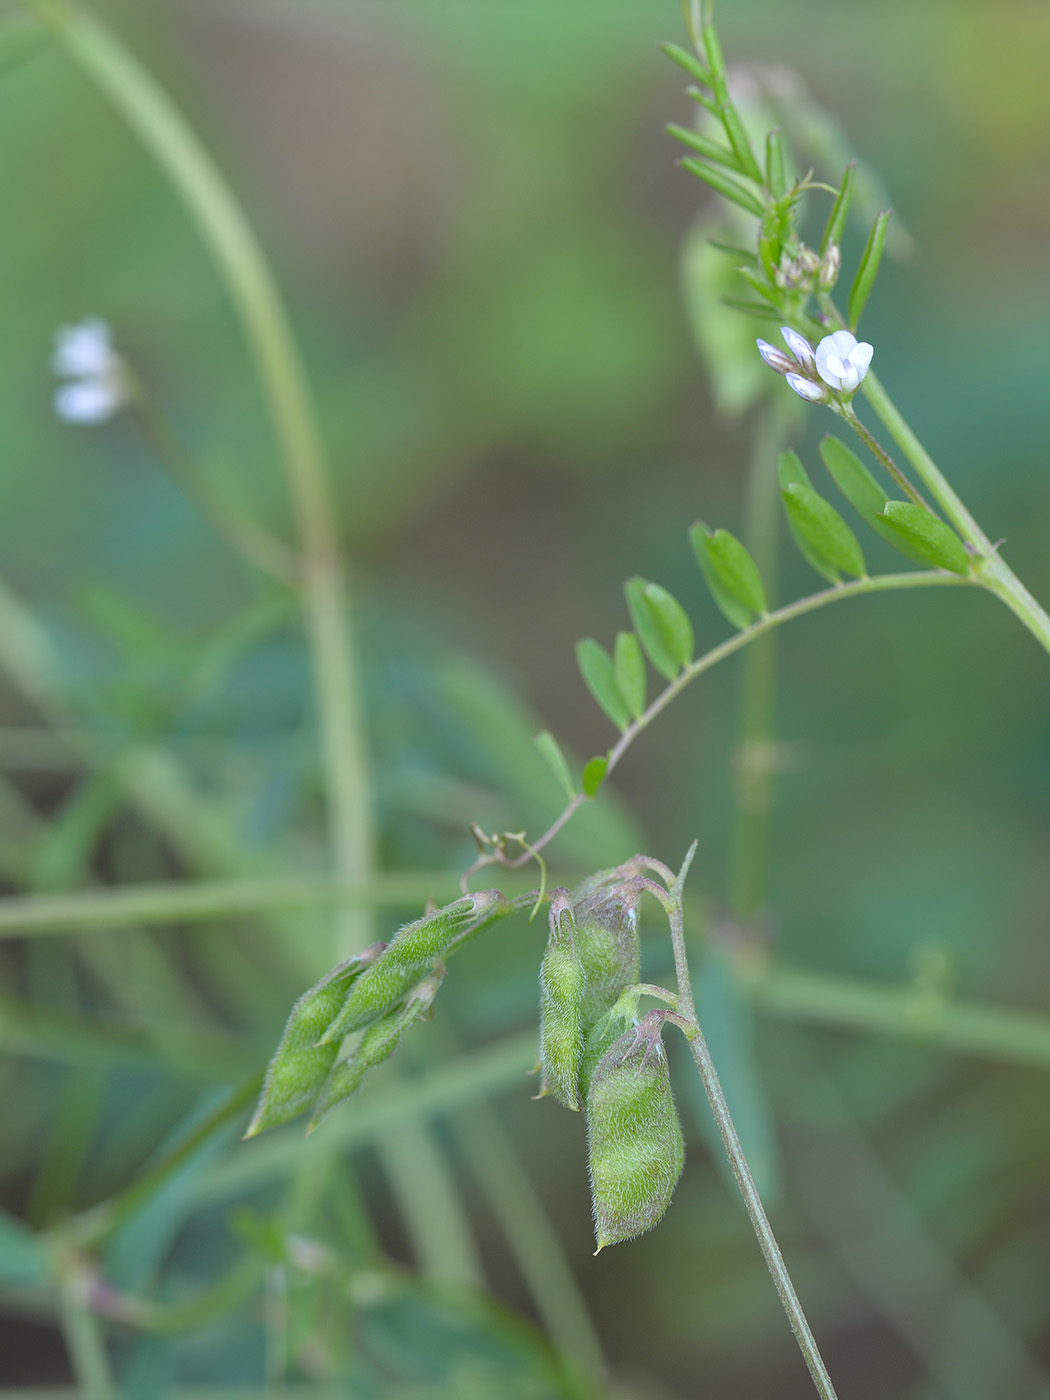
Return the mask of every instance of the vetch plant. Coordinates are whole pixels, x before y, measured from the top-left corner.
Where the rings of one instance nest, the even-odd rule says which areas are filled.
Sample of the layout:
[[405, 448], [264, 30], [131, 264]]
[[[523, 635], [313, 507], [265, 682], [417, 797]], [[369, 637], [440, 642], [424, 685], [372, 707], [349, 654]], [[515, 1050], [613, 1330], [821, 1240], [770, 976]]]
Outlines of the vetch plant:
[[[668, 130], [689, 152], [681, 166], [722, 202], [710, 240], [732, 263], [733, 284], [717, 304], [747, 317], [748, 369], [759, 356], [806, 405], [828, 407], [870, 454], [875, 471], [842, 439], [829, 434], [810, 464], [788, 447], [787, 414], [804, 412], [770, 375], [756, 392], [765, 400], [744, 538], [698, 518], [685, 533], [698, 575], [732, 632], [711, 646], [687, 607], [662, 584], [633, 574], [624, 584], [624, 619], [610, 647], [589, 636], [575, 650], [583, 683], [618, 736], [578, 768], [546, 729], [535, 746], [564, 795], [563, 809], [542, 833], [473, 828], [478, 858], [459, 877], [460, 896], [390, 931], [374, 927], [384, 896], [373, 821], [371, 768], [332, 492], [301, 366], [276, 288], [245, 219], [203, 148], [136, 60], [87, 12], [38, 0], [29, 7], [137, 132], [184, 200], [225, 278], [263, 387], [298, 530], [288, 545], [216, 497], [166, 418], [113, 347], [109, 326], [98, 318], [60, 329], [52, 368], [67, 380], [55, 397], [56, 412], [69, 422], [98, 423], [127, 408], [165, 465], [230, 545], [293, 596], [305, 618], [318, 711], [331, 876], [312, 897], [341, 906], [325, 974], [295, 1000], [272, 1057], [123, 1191], [22, 1244], [32, 1256], [31, 1281], [61, 1316], [85, 1391], [113, 1392], [102, 1324], [159, 1333], [175, 1327], [166, 1297], [144, 1297], [106, 1277], [127, 1220], [172, 1184], [191, 1190], [180, 1174], [236, 1124], [251, 1145], [230, 1148], [228, 1170], [250, 1175], [267, 1150], [253, 1140], [300, 1119], [310, 1143], [275, 1136], [274, 1157], [291, 1164], [290, 1216], [315, 1189], [310, 1165], [343, 1126], [374, 1120], [370, 1142], [406, 1177], [405, 1156], [417, 1170], [399, 1203], [435, 1256], [456, 1253], [455, 1228], [432, 1240], [454, 1208], [454, 1193], [419, 1207], [416, 1192], [447, 1182], [440, 1148], [422, 1128], [398, 1157], [389, 1137], [425, 1118], [427, 1078], [383, 1078], [422, 1044], [460, 953], [477, 938], [546, 905], [547, 940], [538, 971], [539, 1028], [533, 1093], [583, 1117], [597, 1253], [654, 1229], [666, 1214], [685, 1165], [685, 1139], [675, 1100], [668, 1045], [680, 1035], [700, 1080], [734, 1181], [818, 1394], [832, 1400], [836, 1392], [775, 1237], [703, 1031], [689, 963], [685, 887], [696, 843], [677, 870], [646, 854], [549, 887], [546, 861], [577, 812], [599, 798], [629, 749], [691, 683], [737, 652], [746, 653], [732, 845], [731, 915], [752, 930], [764, 906], [765, 813], [779, 754], [769, 719], [772, 671], [768, 640], [785, 623], [854, 597], [927, 588], [984, 590], [1004, 603], [1049, 653], [1050, 619], [983, 531], [894, 405], [872, 368], [874, 348], [857, 334], [887, 244], [888, 212], [877, 213], [844, 302], [836, 297], [857, 172], [848, 164], [833, 186], [814, 179], [776, 126], [758, 143], [733, 86], [709, 8], [683, 6], [691, 47], [663, 46], [688, 79], [697, 123]], [[291, 1336], [281, 1293], [293, 1269], [330, 1282], [340, 1301], [372, 1306], [391, 1278], [345, 1278], [338, 1253], [277, 1223], [242, 1218], [238, 1227], [250, 1244], [248, 1294], [263, 1274], [272, 1333]], [[575, 1283], [555, 1247], [547, 1252], [547, 1285], [532, 1290], [547, 1327], [593, 1378], [603, 1369]], [[778, 605], [771, 542], [779, 518], [822, 587]], [[667, 925], [673, 985], [642, 981], [641, 908], [655, 903]], [[1030, 1038], [986, 1009], [956, 1030], [957, 1045], [981, 1046], [991, 1024], [1017, 1061], [1031, 1055]], [[488, 1130], [490, 1204], [518, 1163], [484, 1117], [472, 1125], [467, 1161]], [[151, 763], [137, 791], [162, 787], [195, 828], [207, 814], [163, 764]], [[187, 892], [176, 886], [138, 893], [135, 917], [187, 915]], [[540, 887], [523, 893], [472, 885], [536, 863]], [[493, 1085], [470, 1062], [446, 1102], [480, 1101]], [[43, 896], [9, 915], [16, 928], [63, 917]], [[907, 567], [872, 572], [865, 553], [876, 537], [893, 548]], [[64, 702], [40, 666], [27, 690], [59, 713]], [[227, 914], [253, 908], [248, 889], [210, 893]], [[528, 1091], [516, 1045], [498, 1082]], [[322, 1348], [302, 1345], [303, 1371], [326, 1376]], [[751, 334], [757, 320], [779, 326], [786, 350]], [[459, 1282], [472, 1276], [470, 1252], [459, 1239]], [[863, 401], [879, 421], [878, 438], [853, 405]], [[86, 899], [73, 920], [109, 916]], [[239, 1275], [224, 1285], [218, 1305], [244, 1285]]]

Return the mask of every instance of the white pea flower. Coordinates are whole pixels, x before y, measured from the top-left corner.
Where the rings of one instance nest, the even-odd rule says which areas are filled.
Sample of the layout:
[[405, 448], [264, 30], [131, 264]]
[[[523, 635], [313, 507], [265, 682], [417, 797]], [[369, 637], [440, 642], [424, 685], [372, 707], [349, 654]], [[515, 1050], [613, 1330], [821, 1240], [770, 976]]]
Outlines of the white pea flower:
[[787, 354], [761, 339], [755, 341], [760, 354], [767, 365], [783, 376], [794, 392], [809, 402], [830, 402], [830, 390], [842, 395], [853, 395], [867, 372], [873, 353], [873, 347], [867, 343], [858, 343], [850, 331], [841, 330], [823, 338], [815, 350], [807, 339], [789, 326], [783, 326], [780, 331], [791, 353]]
[[106, 421], [128, 401], [130, 388], [123, 360], [111, 344], [111, 328], [100, 318], [90, 317], [74, 325], [61, 326], [57, 329], [51, 367], [55, 374], [68, 380], [59, 386], [54, 395], [53, 404], [56, 415], [68, 423], [95, 424]]
[[851, 393], [857, 389], [866, 374], [873, 355], [873, 347], [865, 342], [858, 343], [854, 335], [847, 330], [839, 330], [821, 340], [817, 346], [815, 359], [817, 372], [826, 384], [837, 391]]

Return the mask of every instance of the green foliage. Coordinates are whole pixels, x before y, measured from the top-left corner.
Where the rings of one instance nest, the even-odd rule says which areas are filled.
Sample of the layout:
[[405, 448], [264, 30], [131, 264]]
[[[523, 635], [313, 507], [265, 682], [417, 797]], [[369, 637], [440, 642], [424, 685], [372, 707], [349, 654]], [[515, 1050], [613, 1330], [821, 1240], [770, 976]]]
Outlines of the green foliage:
[[641, 598], [643, 606], [648, 610], [655, 630], [664, 648], [675, 664], [676, 672], [689, 664], [692, 659], [694, 638], [692, 625], [682, 605], [665, 589], [656, 583], [647, 583], [642, 591]]
[[863, 253], [849, 294], [848, 315], [850, 326], [856, 329], [875, 281], [881, 261], [886, 241], [887, 229], [890, 216], [889, 211], [882, 211], [877, 215]]
[[597, 641], [591, 638], [586, 638], [577, 643], [576, 650], [577, 663], [584, 680], [594, 699], [612, 722], [621, 730], [626, 729], [629, 721], [629, 715], [626, 703], [618, 685], [613, 658]]
[[740, 628], [748, 627], [751, 620], [751, 609], [724, 585], [720, 575], [715, 569], [708, 547], [710, 533], [704, 522], [697, 522], [690, 528], [689, 537], [694, 554], [703, 574], [705, 581], [714, 601], [733, 626]]
[[619, 632], [617, 636], [614, 649], [614, 668], [616, 685], [627, 706], [629, 713], [634, 720], [640, 719], [645, 709], [647, 682], [644, 658], [637, 638], [632, 632]]
[[590, 759], [584, 767], [582, 775], [582, 785], [585, 796], [591, 798], [596, 796], [604, 780], [608, 766], [608, 756], [602, 755]]
[[535, 743], [568, 800], [575, 796], [575, 788], [567, 761], [557, 741], [549, 731], [545, 730], [536, 735]]
[[[764, 588], [757, 566], [743, 545], [728, 530], [720, 529], [711, 532], [701, 521], [692, 527], [691, 538], [695, 552], [707, 579], [715, 578], [719, 591], [712, 590], [716, 600], [733, 622], [742, 615], [746, 620], [736, 625], [746, 625], [751, 613], [764, 614], [767, 608]], [[733, 610], [735, 617], [729, 613], [722, 600], [727, 596], [736, 606]]]
[[888, 501], [881, 514], [883, 521], [912, 552], [928, 564], [962, 575], [971, 573], [970, 559], [960, 539], [950, 527], [926, 509], [910, 502]]
[[850, 164], [846, 168], [820, 243], [820, 252], [823, 257], [830, 247], [840, 245], [843, 237], [850, 208], [856, 176], [856, 165]]
[[649, 586], [647, 581], [639, 577], [632, 577], [625, 582], [624, 589], [632, 622], [647, 657], [655, 670], [669, 680], [674, 679], [680, 669], [679, 663], [667, 644], [662, 631], [646, 598], [646, 591]]
[[804, 542], [806, 557], [822, 574], [837, 583], [841, 571], [859, 577], [866, 574], [865, 561], [857, 540], [838, 512], [809, 486], [799, 481], [782, 480], [781, 493], [790, 526], [797, 541]]

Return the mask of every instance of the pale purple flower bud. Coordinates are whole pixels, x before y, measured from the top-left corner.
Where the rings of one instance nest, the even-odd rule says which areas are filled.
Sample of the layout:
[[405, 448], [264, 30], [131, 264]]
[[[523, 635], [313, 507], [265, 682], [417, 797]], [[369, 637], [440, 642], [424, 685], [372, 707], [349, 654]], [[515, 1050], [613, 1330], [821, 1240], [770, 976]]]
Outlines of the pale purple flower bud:
[[802, 398], [811, 402], [820, 402], [826, 400], [827, 392], [821, 385], [796, 373], [788, 373], [786, 377], [786, 383]]
[[816, 368], [821, 378], [832, 388], [840, 392], [851, 393], [857, 389], [866, 374], [873, 355], [873, 347], [865, 342], [858, 343], [852, 333], [846, 330], [839, 330], [821, 340], [816, 348]]
[[797, 369], [798, 365], [794, 359], [762, 339], [756, 337], [756, 344], [760, 354], [767, 365], [778, 373], [784, 375]]
[[813, 348], [807, 339], [790, 327], [785, 326], [781, 328], [781, 333], [789, 349], [802, 367], [812, 369], [815, 363]]
[[55, 346], [51, 361], [51, 369], [57, 376], [82, 377], [104, 376], [112, 371], [119, 359], [111, 344], [111, 331], [107, 323], [99, 317], [89, 317], [77, 324], [60, 326], [55, 333]]

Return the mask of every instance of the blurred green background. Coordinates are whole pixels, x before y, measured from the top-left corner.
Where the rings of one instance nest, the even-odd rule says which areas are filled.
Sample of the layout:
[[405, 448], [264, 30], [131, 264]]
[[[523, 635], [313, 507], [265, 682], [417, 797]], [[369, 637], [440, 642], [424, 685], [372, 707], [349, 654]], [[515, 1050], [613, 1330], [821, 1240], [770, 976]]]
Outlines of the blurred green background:
[[[682, 308], [680, 248], [708, 193], [679, 169], [663, 123], [691, 117], [680, 76], [655, 47], [683, 30], [674, 0], [144, 0], [98, 7], [175, 96], [231, 179], [286, 289], [334, 461], [367, 689], [383, 866], [455, 872], [473, 857], [467, 822], [540, 831], [561, 804], [528, 737], [547, 726], [585, 758], [614, 737], [577, 677], [572, 644], [626, 626], [621, 580], [638, 572], [687, 601], [703, 649], [726, 634], [689, 554], [684, 531], [697, 516], [739, 531], [752, 422], [717, 412]], [[44, 626], [62, 665], [48, 704], [0, 674], [0, 870], [11, 894], [175, 878], [316, 872], [326, 865], [309, 667], [294, 601], [239, 562], [159, 467], [129, 421], [76, 429], [53, 418], [48, 360], [56, 326], [100, 314], [211, 480], [246, 513], [289, 535], [288, 505], [254, 381], [227, 298], [183, 211], [139, 145], [58, 48], [45, 39], [0, 48], [1, 579]], [[635, 746], [603, 801], [550, 852], [561, 880], [645, 849], [675, 865], [698, 836], [692, 883], [708, 914], [702, 997], [774, 1200], [773, 1220], [843, 1398], [1050, 1396], [1050, 1054], [1028, 1068], [902, 1039], [813, 1026], [801, 1014], [751, 1015], [723, 957], [736, 665], [707, 676]], [[1028, 635], [989, 598], [951, 590], [862, 599], [782, 631], [776, 734], [793, 747], [772, 814], [766, 935], [785, 966], [896, 985], [925, 976], [968, 999], [1047, 1011], [1050, 805], [1050, 666]], [[728, 58], [792, 67], [884, 181], [914, 252], [884, 272], [863, 323], [879, 375], [979, 520], [1038, 598], [1050, 600], [1045, 432], [1050, 210], [1050, 9], [1034, 0], [892, 0], [879, 6], [722, 0], [718, 17]], [[167, 1386], [279, 1386], [273, 1337], [287, 1332], [290, 1380], [361, 1396], [543, 1396], [576, 1393], [528, 1327], [432, 1279], [421, 1283], [403, 1165], [419, 1153], [417, 1114], [361, 1140], [239, 1181], [231, 1141], [179, 1181], [159, 1220], [134, 1220], [105, 1262], [112, 1284], [174, 1305], [244, 1273], [243, 1295], [172, 1336], [118, 1324], [108, 1335], [124, 1394], [161, 1395]], [[145, 931], [106, 929], [2, 944], [0, 1202], [10, 1216], [44, 1227], [111, 1194], [266, 1056], [296, 995], [326, 967], [331, 913], [299, 911]], [[690, 1160], [667, 1219], [655, 1233], [592, 1259], [582, 1125], [512, 1078], [493, 1096], [495, 1142], [513, 1146], [568, 1253], [621, 1395], [806, 1397], [811, 1391], [744, 1218], [708, 1148], [709, 1126], [682, 1062], [678, 1080]], [[542, 929], [519, 920], [454, 963], [432, 1026], [420, 1028], [388, 1087], [533, 1024]], [[536, 1308], [471, 1159], [487, 1138], [465, 1109], [436, 1118], [424, 1141], [463, 1196], [491, 1296], [535, 1322]], [[0, 1324], [0, 1378], [7, 1387], [70, 1383], [66, 1348], [11, 1234]], [[194, 785], [197, 817], [152, 788], [135, 803], [120, 764], [143, 745], [160, 747]], [[288, 1262], [290, 1234], [329, 1244], [342, 1263], [331, 1273]], [[812, 590], [813, 579], [785, 543], [780, 599]], [[830, 419], [813, 410], [796, 445], [811, 468]], [[419, 908], [377, 914], [376, 937]]]

